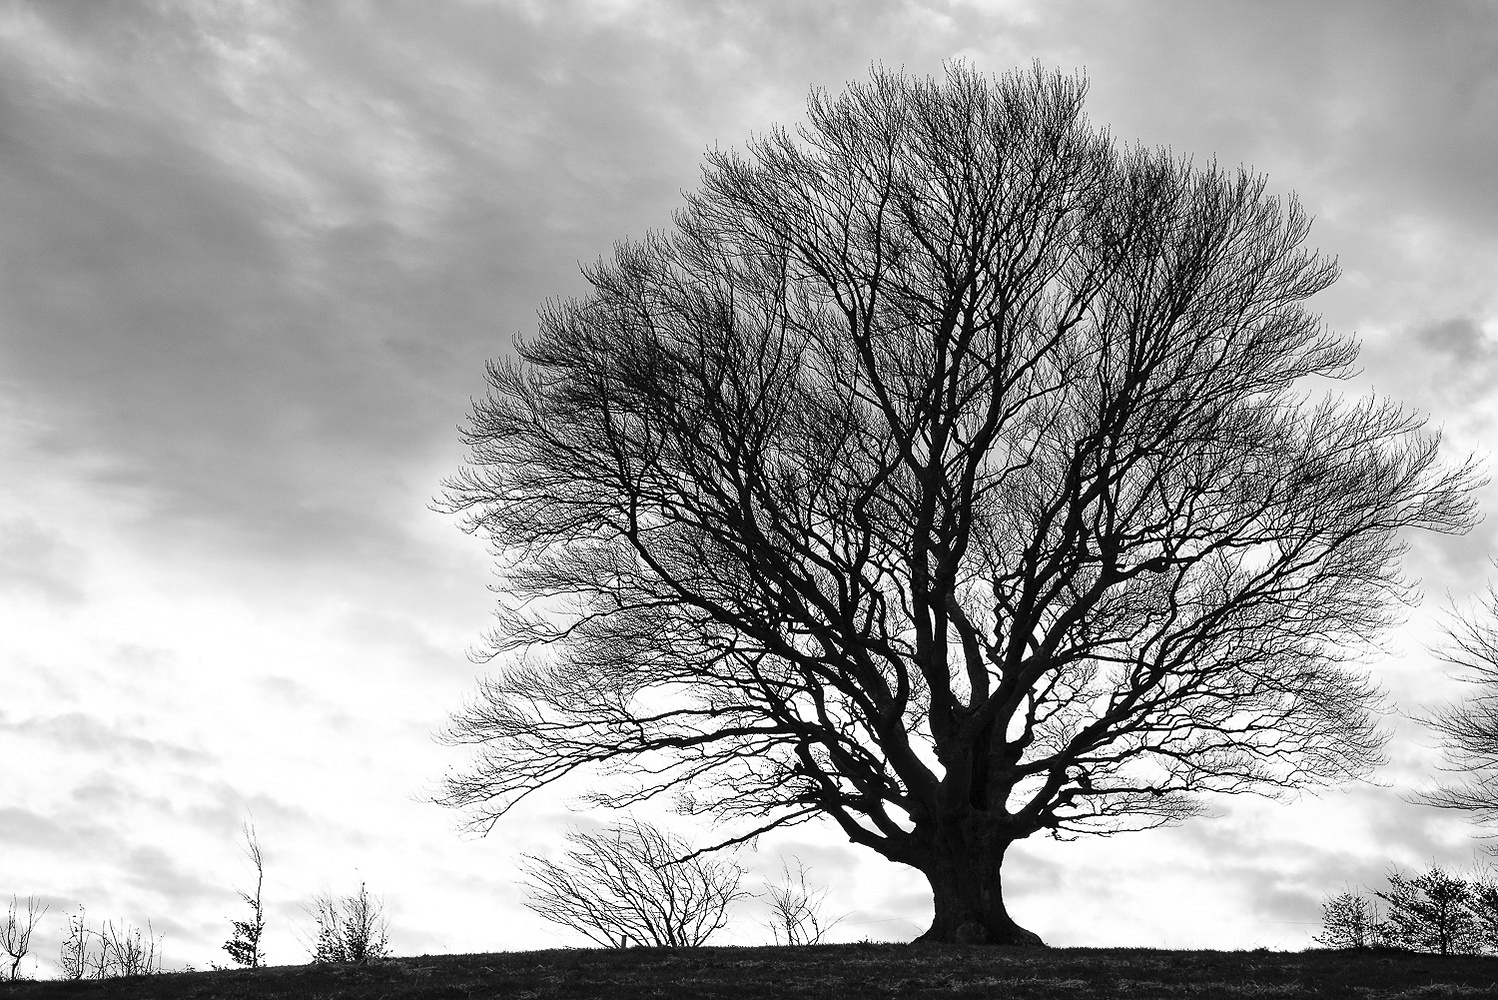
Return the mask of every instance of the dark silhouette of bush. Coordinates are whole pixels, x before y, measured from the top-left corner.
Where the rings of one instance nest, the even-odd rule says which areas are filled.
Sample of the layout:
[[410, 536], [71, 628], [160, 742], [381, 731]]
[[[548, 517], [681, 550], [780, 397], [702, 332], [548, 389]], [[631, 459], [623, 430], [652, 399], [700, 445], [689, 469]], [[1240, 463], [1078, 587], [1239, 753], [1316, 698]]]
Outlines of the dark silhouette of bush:
[[1483, 948], [1472, 906], [1474, 891], [1470, 882], [1446, 871], [1436, 864], [1427, 871], [1410, 879], [1397, 871], [1388, 874], [1389, 890], [1375, 893], [1387, 905], [1387, 916], [1383, 924], [1385, 937], [1389, 944], [1414, 951], [1431, 952], [1443, 955], [1477, 953]]
[[101, 979], [158, 974], [162, 972], [162, 938], [155, 935], [149, 921], [144, 932], [138, 927], [123, 921], [117, 926], [113, 921], [107, 921], [96, 931], [87, 925], [85, 910], [81, 905], [75, 914], [68, 914], [64, 939], [60, 948], [61, 978], [65, 980]]
[[695, 854], [687, 842], [651, 824], [634, 819], [596, 834], [573, 830], [565, 837], [571, 848], [561, 861], [526, 855], [527, 906], [544, 919], [578, 931], [596, 943], [615, 948], [638, 946], [697, 947], [726, 924], [729, 903], [747, 894], [739, 890], [742, 871], [735, 865]]
[[361, 882], [358, 893], [340, 898], [325, 893], [315, 897], [310, 911], [316, 924], [316, 936], [313, 951], [313, 963], [354, 964], [363, 965], [389, 957], [388, 918], [383, 911], [383, 901], [369, 894], [365, 884]]
[[1328, 895], [1323, 902], [1323, 931], [1312, 940], [1328, 949], [1366, 949], [1382, 944], [1382, 931], [1375, 904], [1362, 895], [1347, 890], [1334, 896]]
[[1324, 947], [1337, 949], [1394, 948], [1408, 951], [1444, 955], [1469, 954], [1498, 954], [1498, 884], [1487, 871], [1464, 877], [1433, 863], [1428, 870], [1412, 876], [1392, 868], [1387, 875], [1388, 888], [1371, 892], [1372, 897], [1350, 890], [1323, 898], [1323, 930], [1311, 940]]

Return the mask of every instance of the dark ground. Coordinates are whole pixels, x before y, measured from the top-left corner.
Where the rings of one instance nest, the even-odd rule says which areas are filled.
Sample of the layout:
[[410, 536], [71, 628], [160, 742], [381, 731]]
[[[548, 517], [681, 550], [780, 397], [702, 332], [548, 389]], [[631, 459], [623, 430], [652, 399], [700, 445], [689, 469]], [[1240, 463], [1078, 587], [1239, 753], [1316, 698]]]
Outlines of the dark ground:
[[363, 998], [385, 1000], [519, 998], [635, 1000], [648, 997], [671, 998], [878, 1000], [889, 998], [1196, 998], [1356, 998], [1360, 1000], [1436, 997], [1498, 997], [1498, 958], [1416, 955], [1397, 952], [1186, 952], [1133, 949], [1030, 949], [862, 944], [796, 948], [743, 948], [572, 950], [401, 958], [370, 966], [281, 966], [266, 969], [183, 973], [100, 981], [0, 983], [0, 1000], [89, 997], [176, 1000], [180, 998]]

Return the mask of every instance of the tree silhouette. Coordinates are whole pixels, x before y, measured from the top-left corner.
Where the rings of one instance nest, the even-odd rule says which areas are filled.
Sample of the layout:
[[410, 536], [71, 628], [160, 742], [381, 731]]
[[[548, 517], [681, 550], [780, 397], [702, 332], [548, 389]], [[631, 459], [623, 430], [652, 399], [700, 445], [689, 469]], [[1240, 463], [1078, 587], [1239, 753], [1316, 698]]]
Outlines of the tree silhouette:
[[1475, 952], [1481, 949], [1481, 925], [1473, 911], [1474, 889], [1471, 882], [1433, 865], [1430, 869], [1411, 878], [1396, 871], [1388, 873], [1389, 890], [1374, 893], [1387, 904], [1387, 918], [1383, 925], [1383, 933], [1393, 946], [1444, 955]]
[[1083, 118], [1084, 82], [1039, 68], [991, 80], [958, 64], [939, 81], [880, 71], [836, 96], [814, 92], [804, 128], [756, 137], [743, 154], [716, 149], [670, 231], [625, 243], [585, 272], [592, 292], [542, 308], [538, 333], [488, 368], [489, 389], [465, 427], [470, 463], [448, 483], [442, 504], [491, 541], [503, 575], [490, 652], [508, 659], [451, 724], [446, 739], [476, 747], [473, 768], [449, 778], [444, 798], [485, 830], [527, 794], [589, 767], [619, 777], [594, 787], [593, 800], [616, 808], [674, 792], [682, 809], [725, 822], [724, 843], [817, 817], [831, 818], [851, 841], [925, 873], [935, 897], [929, 940], [1041, 943], [1007, 913], [1000, 875], [1007, 848], [1025, 837], [1145, 829], [1195, 814], [1200, 792], [1279, 791], [1357, 777], [1378, 760], [1383, 740], [1370, 717], [1379, 695], [1354, 661], [1405, 593], [1396, 567], [1401, 528], [1464, 531], [1472, 520], [1472, 469], [1443, 467], [1419, 420], [1386, 401], [1342, 402], [1327, 391], [1355, 360], [1356, 344], [1325, 329], [1302, 303], [1335, 280], [1335, 264], [1302, 247], [1310, 223], [1298, 203], [1268, 196], [1263, 178], [1118, 144]]
[[246, 841], [245, 854], [256, 869], [257, 878], [254, 894], [239, 892], [241, 900], [250, 908], [250, 920], [231, 920], [233, 931], [231, 938], [222, 946], [234, 962], [242, 966], [253, 968], [261, 967], [265, 960], [262, 944], [265, 927], [263, 900], [264, 858], [253, 823], [245, 822], [241, 828]]

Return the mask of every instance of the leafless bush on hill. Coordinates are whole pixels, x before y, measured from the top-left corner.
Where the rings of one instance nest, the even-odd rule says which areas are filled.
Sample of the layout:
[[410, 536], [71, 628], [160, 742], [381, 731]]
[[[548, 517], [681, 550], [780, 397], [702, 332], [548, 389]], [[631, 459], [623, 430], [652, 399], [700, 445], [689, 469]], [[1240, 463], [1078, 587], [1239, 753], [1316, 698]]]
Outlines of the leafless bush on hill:
[[92, 933], [86, 926], [84, 910], [81, 906], [76, 914], [69, 914], [66, 919], [65, 935], [60, 948], [61, 979], [76, 980], [87, 978], [90, 970], [95, 964], [91, 956], [90, 943]]
[[49, 907], [39, 905], [34, 896], [27, 896], [24, 913], [20, 910], [18, 897], [13, 896], [4, 922], [0, 924], [0, 946], [10, 959], [9, 980], [16, 980], [19, 976], [19, 967], [22, 960], [29, 952], [31, 938], [36, 925]]
[[327, 893], [317, 895], [308, 909], [316, 924], [316, 939], [313, 948], [313, 962], [320, 963], [366, 964], [389, 957], [388, 920], [381, 900], [369, 894], [365, 884], [361, 883], [357, 894], [339, 898]]
[[162, 971], [161, 939], [153, 934], [149, 921], [144, 933], [137, 927], [122, 921], [118, 927], [111, 921], [106, 921], [98, 934], [101, 944], [98, 978], [155, 974]]
[[118, 926], [112, 921], [106, 921], [97, 931], [88, 926], [85, 909], [80, 906], [76, 913], [68, 915], [64, 938], [60, 950], [61, 978], [65, 980], [97, 979], [154, 974], [162, 971], [162, 938], [155, 935], [149, 922], [144, 932], [138, 927], [122, 921]]
[[816, 887], [809, 885], [807, 880], [808, 870], [796, 857], [796, 870], [794, 874], [782, 860], [782, 877], [780, 883], [767, 885], [765, 894], [771, 909], [769, 924], [776, 945], [790, 946], [822, 944], [826, 935], [843, 917], [828, 921], [822, 913], [822, 907], [828, 892], [827, 887]]
[[650, 824], [633, 819], [599, 833], [572, 831], [565, 837], [571, 848], [560, 862], [526, 854], [527, 906], [546, 920], [571, 928], [605, 947], [656, 946], [691, 947], [703, 945], [709, 936], [726, 925], [728, 904], [748, 894], [738, 888], [743, 872], [736, 865], [695, 854], [687, 842]]

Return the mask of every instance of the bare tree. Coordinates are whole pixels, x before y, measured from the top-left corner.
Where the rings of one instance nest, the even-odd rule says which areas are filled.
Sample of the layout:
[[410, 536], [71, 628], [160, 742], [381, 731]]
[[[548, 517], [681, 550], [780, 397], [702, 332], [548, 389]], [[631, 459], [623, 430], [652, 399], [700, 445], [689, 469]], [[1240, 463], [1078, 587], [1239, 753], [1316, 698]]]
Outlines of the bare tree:
[[313, 950], [313, 961], [319, 963], [367, 964], [389, 957], [388, 918], [384, 912], [383, 901], [369, 894], [365, 884], [361, 882], [358, 894], [338, 898], [326, 892], [316, 896], [309, 911], [315, 921], [316, 938]]
[[13, 895], [4, 921], [0, 926], [0, 945], [10, 960], [9, 979], [13, 981], [19, 977], [20, 963], [29, 952], [31, 938], [36, 925], [49, 908], [31, 896], [27, 897], [24, 914], [19, 910], [19, 898]]
[[1472, 610], [1454, 615], [1448, 629], [1448, 641], [1438, 654], [1459, 671], [1458, 678], [1469, 685], [1472, 693], [1465, 700], [1436, 709], [1422, 720], [1439, 735], [1446, 757], [1446, 770], [1460, 778], [1415, 796], [1416, 800], [1435, 806], [1469, 811], [1477, 822], [1487, 827], [1498, 827], [1498, 588], [1491, 584]]
[[1200, 812], [1200, 793], [1276, 792], [1357, 778], [1380, 760], [1379, 695], [1357, 660], [1408, 595], [1397, 568], [1405, 528], [1459, 533], [1472, 524], [1474, 470], [1440, 463], [1437, 437], [1391, 402], [1343, 400], [1324, 390], [1352, 370], [1357, 344], [1326, 329], [1303, 302], [1335, 280], [1336, 264], [1303, 247], [1310, 221], [1295, 200], [1268, 196], [1263, 177], [1117, 144], [1083, 117], [1084, 82], [1039, 69], [991, 80], [957, 64], [939, 81], [879, 71], [839, 95], [813, 94], [805, 127], [752, 139], [745, 154], [715, 149], [671, 231], [618, 245], [612, 258], [587, 269], [588, 297], [550, 303], [514, 361], [494, 361], [465, 431], [470, 463], [447, 484], [443, 505], [492, 542], [504, 582], [490, 653], [509, 657], [445, 734], [476, 749], [473, 767], [450, 778], [444, 798], [484, 831], [525, 795], [590, 767], [617, 778], [594, 786], [593, 801], [618, 808], [673, 792], [681, 809], [725, 822], [724, 843], [823, 816], [854, 842], [926, 874], [935, 902], [927, 940], [1041, 943], [1007, 912], [1000, 873], [1009, 845], [1035, 834], [1111, 833], [1166, 824]]
[[526, 855], [527, 906], [544, 919], [574, 929], [598, 944], [618, 948], [634, 946], [698, 947], [726, 924], [728, 904], [744, 895], [738, 887], [743, 873], [737, 866], [694, 854], [689, 844], [651, 824], [633, 819], [596, 834], [573, 830], [565, 837], [570, 847], [562, 861]]
[[782, 860], [781, 877], [780, 882], [766, 885], [766, 895], [771, 911], [769, 925], [776, 945], [793, 946], [821, 944], [832, 927], [841, 921], [841, 917], [828, 921], [821, 911], [828, 892], [827, 887], [813, 887], [807, 882], [808, 869], [796, 858], [796, 872], [792, 874], [788, 865]]
[[255, 868], [257, 876], [256, 886], [253, 894], [241, 892], [240, 897], [251, 909], [250, 919], [245, 921], [232, 920], [233, 936], [222, 946], [234, 962], [244, 967], [257, 968], [264, 964], [264, 954], [261, 944], [265, 927], [262, 897], [264, 870], [263, 855], [253, 823], [246, 822], [242, 828], [246, 842], [245, 853]]

